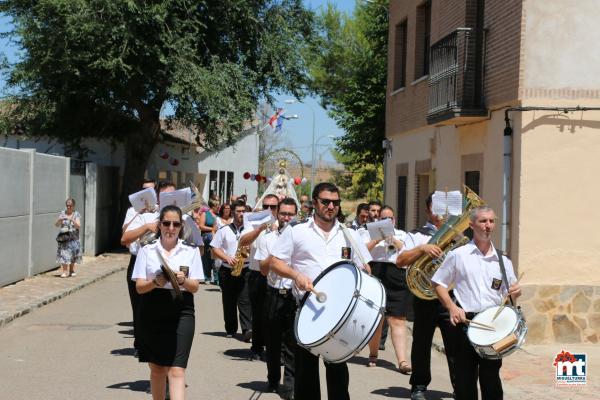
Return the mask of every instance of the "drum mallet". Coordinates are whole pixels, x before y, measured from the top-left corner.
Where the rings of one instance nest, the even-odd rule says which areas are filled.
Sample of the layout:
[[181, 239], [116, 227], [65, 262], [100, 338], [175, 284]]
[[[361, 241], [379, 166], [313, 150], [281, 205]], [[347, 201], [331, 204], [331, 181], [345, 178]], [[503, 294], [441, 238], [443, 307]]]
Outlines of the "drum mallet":
[[[508, 302], [509, 298], [509, 297], [508, 293], [504, 298], [500, 306], [494, 315], [492, 319], [492, 322], [496, 319]], [[519, 276], [516, 283], [519, 283], [521, 280], [524, 274], [524, 270]]]
[[314, 294], [315, 294], [316, 298], [319, 303], [323, 303], [326, 302], [327, 298], [327, 297], [326, 293], [322, 292], [318, 292], [313, 288], [309, 290]]

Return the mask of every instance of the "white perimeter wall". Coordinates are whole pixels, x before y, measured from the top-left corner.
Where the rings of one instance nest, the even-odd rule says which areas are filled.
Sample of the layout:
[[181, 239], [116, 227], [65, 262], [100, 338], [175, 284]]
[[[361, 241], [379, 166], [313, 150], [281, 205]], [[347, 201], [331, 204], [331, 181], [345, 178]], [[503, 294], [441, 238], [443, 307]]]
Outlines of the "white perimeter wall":
[[0, 201], [0, 273], [0, 286], [14, 282], [55, 267], [57, 244], [55, 240], [57, 229], [54, 225], [60, 211], [64, 209], [64, 202], [68, 196], [69, 186], [69, 158], [36, 153], [32, 150], [19, 150], [0, 148], [0, 187], [4, 188]]

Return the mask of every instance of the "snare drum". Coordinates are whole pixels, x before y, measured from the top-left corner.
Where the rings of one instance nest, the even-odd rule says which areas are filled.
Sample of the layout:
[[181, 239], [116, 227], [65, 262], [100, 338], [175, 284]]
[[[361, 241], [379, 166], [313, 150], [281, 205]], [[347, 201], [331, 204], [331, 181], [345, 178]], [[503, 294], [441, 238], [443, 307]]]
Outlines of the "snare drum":
[[314, 355], [323, 357], [327, 361], [333, 363], [344, 362], [360, 351], [370, 340], [384, 315], [386, 298], [385, 291], [379, 280], [362, 271], [352, 263], [347, 261], [342, 261], [332, 265], [320, 274], [313, 283], [316, 291], [325, 293], [327, 297], [325, 302], [319, 303], [312, 292], [307, 292], [301, 302], [295, 320], [295, 334], [298, 344], [310, 351]]
[[500, 306], [496, 306], [487, 309], [475, 316], [472, 320], [481, 323], [494, 326], [495, 331], [484, 329], [473, 324], [470, 325], [467, 331], [468, 337], [473, 347], [480, 357], [487, 359], [500, 359], [509, 355], [521, 347], [524, 342], [527, 332], [527, 326], [520, 310], [507, 306], [503, 309], [494, 321], [491, 320], [496, 313]]

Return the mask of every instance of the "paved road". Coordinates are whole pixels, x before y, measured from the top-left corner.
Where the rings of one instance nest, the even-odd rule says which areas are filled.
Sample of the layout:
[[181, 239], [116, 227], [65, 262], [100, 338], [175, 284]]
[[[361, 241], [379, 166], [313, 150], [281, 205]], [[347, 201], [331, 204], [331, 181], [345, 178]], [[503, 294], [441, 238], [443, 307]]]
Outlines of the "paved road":
[[[133, 358], [129, 304], [122, 271], [20, 318], [0, 330], [0, 399], [147, 399], [148, 368]], [[196, 297], [196, 334], [187, 373], [188, 388], [187, 399], [211, 398], [215, 399], [254, 399], [273, 400], [280, 399], [276, 394], [260, 393], [266, 379], [266, 365], [259, 361], [246, 361], [249, 345], [238, 340], [225, 338], [223, 333], [219, 290], [213, 286], [202, 286]], [[382, 352], [381, 368], [365, 368], [367, 350], [350, 362], [351, 392], [353, 399], [408, 398], [408, 377], [394, 371], [392, 349]], [[450, 387], [443, 355], [433, 351], [433, 371], [434, 381], [430, 388], [431, 399], [449, 398]]]

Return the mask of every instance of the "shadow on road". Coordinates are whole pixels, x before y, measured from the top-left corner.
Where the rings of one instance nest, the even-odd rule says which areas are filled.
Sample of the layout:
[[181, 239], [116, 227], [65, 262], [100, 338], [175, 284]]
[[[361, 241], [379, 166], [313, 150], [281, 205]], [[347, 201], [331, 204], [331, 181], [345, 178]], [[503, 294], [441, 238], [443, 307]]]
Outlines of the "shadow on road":
[[128, 382], [124, 382], [111, 385], [106, 387], [113, 389], [123, 389], [138, 392], [146, 392], [150, 389], [150, 384], [149, 380], [137, 380], [139, 381]]
[[242, 388], [251, 390], [255, 392], [263, 392], [263, 393], [268, 391], [268, 383], [264, 381], [254, 381], [250, 382], [246, 382], [238, 383], [237, 386]]
[[133, 356], [135, 353], [135, 349], [133, 348], [123, 348], [121, 349], [117, 349], [111, 350], [110, 354], [120, 356]]
[[119, 334], [126, 335], [131, 335], [132, 338], [133, 336], [134, 330], [132, 329], [128, 330], [122, 330], [118, 331]]
[[210, 292], [221, 292], [221, 290], [216, 288], [208, 288], [210, 289], [206, 289], [205, 291]]
[[229, 349], [224, 351], [223, 354], [228, 357], [229, 357], [233, 360], [244, 361], [249, 361], [252, 355], [252, 351], [248, 348], [244, 348], [246, 349]]
[[226, 333], [222, 331], [218, 331], [220, 332], [202, 332], [203, 335], [206, 335], [218, 337], [226, 337]]
[[124, 322], [120, 322], [115, 325], [122, 326], [133, 327], [133, 322], [131, 321], [128, 321]]
[[[384, 368], [393, 371], [397, 371], [397, 369], [395, 365], [391, 362], [383, 359], [378, 359], [377, 362], [377, 367]], [[368, 359], [367, 357], [357, 356], [355, 356], [346, 362], [350, 363], [365, 366], [367, 365]]]
[[[389, 387], [375, 390], [370, 393], [386, 397], [410, 399], [410, 389], [403, 387]], [[435, 390], [427, 390], [426, 395], [427, 400], [438, 400], [451, 399], [453, 398], [451, 393], [444, 392]]]

